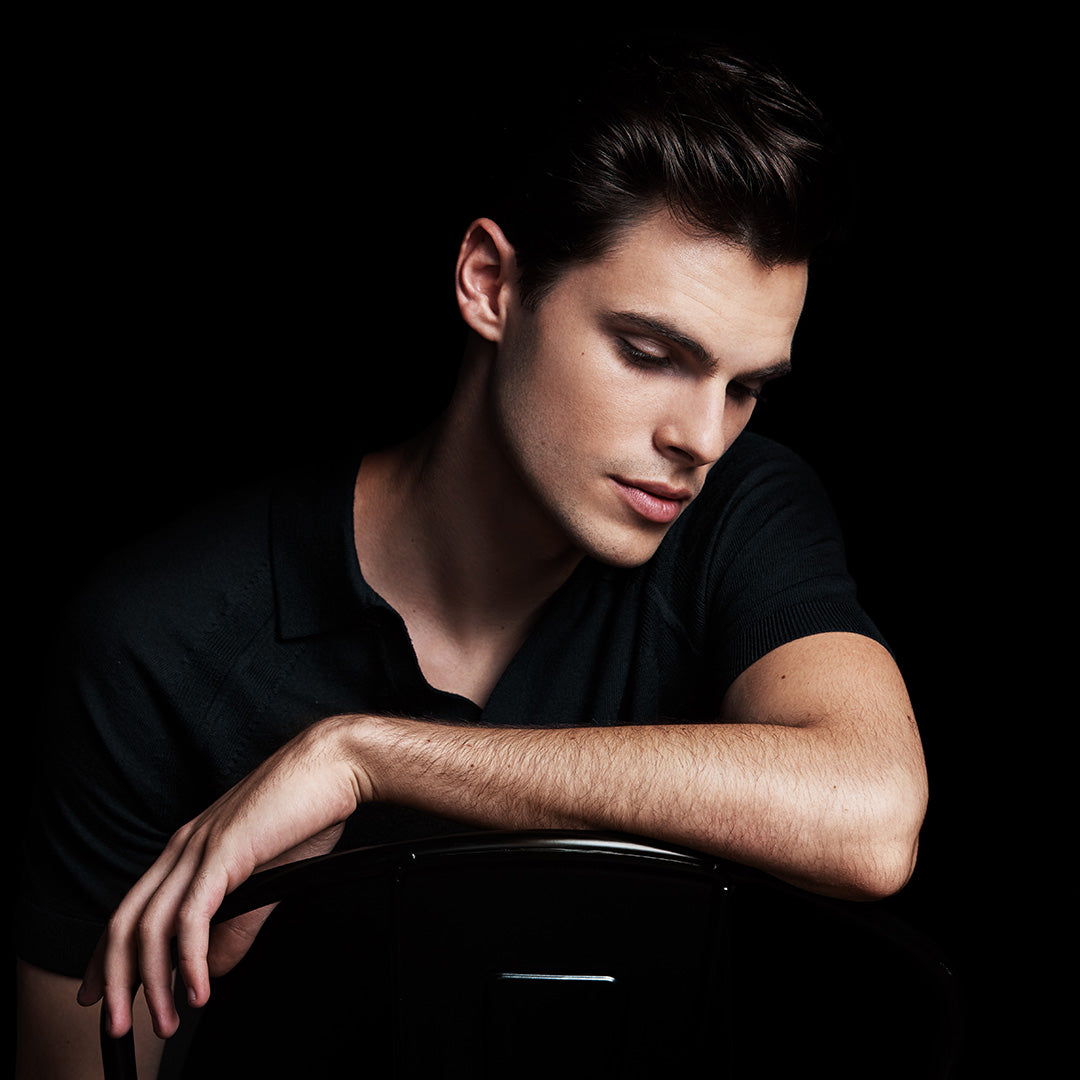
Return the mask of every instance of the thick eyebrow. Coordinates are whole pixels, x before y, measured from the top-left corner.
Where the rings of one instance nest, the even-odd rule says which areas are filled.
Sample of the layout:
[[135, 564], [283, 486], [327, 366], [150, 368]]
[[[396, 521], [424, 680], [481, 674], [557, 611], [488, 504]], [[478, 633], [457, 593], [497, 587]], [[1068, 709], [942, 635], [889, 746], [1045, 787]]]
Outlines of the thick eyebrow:
[[[660, 337], [686, 351], [710, 374], [718, 367], [718, 360], [710, 355], [699, 342], [683, 333], [664, 320], [632, 312], [609, 312], [606, 317], [609, 322], [631, 326], [654, 336]], [[790, 373], [792, 366], [790, 358], [784, 357], [773, 364], [757, 370], [740, 374], [739, 378], [746, 381], [767, 381]]]

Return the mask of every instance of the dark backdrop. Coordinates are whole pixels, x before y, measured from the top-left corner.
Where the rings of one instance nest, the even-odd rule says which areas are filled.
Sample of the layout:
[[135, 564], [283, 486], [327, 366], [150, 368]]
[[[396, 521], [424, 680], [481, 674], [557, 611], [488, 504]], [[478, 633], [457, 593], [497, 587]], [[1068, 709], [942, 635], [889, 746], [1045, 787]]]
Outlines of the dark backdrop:
[[[486, 105], [562, 32], [549, 10], [533, 33], [502, 34], [387, 20], [366, 25], [169, 23], [53, 25], [30, 34], [22, 93], [27, 151], [19, 156], [25, 196], [15, 208], [26, 235], [15, 294], [20, 327], [9, 404], [14, 486], [10, 571], [25, 650], [16, 657], [20, 725], [32, 707], [44, 641], [69, 590], [103, 553], [209, 495], [281, 466], [407, 430], [446, 393], [462, 342], [449, 292], [458, 229], [451, 198], [484, 144]], [[717, 33], [778, 60], [826, 108], [855, 156], [859, 210], [845, 251], [815, 279], [799, 336], [796, 374], [775, 392], [755, 422], [816, 464], [840, 512], [864, 602], [890, 640], [909, 681], [928, 754], [933, 794], [916, 879], [891, 905], [941, 943], [963, 986], [969, 1022], [968, 1076], [1008, 1053], [1032, 1054], [1058, 1039], [1049, 975], [1060, 963], [1077, 894], [1061, 858], [1063, 801], [1057, 798], [1067, 719], [1053, 692], [1061, 669], [1044, 620], [1056, 518], [1044, 496], [1061, 466], [1046, 406], [1056, 387], [1055, 307], [1045, 302], [1055, 269], [1041, 240], [1057, 211], [1053, 161], [1042, 145], [1046, 68], [1014, 26], [989, 32], [956, 21], [713, 19]], [[24, 771], [11, 786], [19, 806]]]

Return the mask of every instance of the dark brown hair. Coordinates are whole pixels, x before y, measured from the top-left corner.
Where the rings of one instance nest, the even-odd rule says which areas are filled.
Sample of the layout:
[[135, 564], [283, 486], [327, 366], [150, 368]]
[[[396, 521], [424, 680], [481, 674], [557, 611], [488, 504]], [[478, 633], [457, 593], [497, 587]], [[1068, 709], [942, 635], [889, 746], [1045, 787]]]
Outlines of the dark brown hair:
[[689, 228], [730, 238], [768, 266], [805, 260], [830, 235], [837, 207], [837, 153], [819, 109], [775, 70], [708, 45], [676, 43], [654, 48], [618, 47], [608, 59], [590, 53], [579, 67], [541, 84], [532, 105], [517, 106], [514, 115], [504, 118], [492, 158], [485, 214], [497, 220], [516, 250], [523, 301], [531, 307], [539, 303], [564, 267], [597, 257], [609, 247], [615, 233], [653, 207], [665, 205]]

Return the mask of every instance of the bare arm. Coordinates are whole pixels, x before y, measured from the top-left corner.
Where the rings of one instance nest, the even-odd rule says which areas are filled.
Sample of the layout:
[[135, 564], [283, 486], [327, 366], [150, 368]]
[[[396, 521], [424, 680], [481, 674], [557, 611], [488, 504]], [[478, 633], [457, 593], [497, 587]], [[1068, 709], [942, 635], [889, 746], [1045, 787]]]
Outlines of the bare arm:
[[918, 737], [902, 681], [884, 648], [856, 635], [824, 635], [792, 643], [763, 658], [731, 688], [720, 724], [538, 730], [474, 729], [374, 718], [351, 729], [353, 759], [362, 762], [376, 800], [399, 803], [484, 826], [610, 828], [683, 844], [757, 867], [813, 891], [851, 898], [883, 897], [901, 887], [911, 874], [925, 802], [925, 777]]
[[782, 646], [744, 672], [728, 692], [718, 724], [540, 730], [467, 728], [366, 716], [330, 718], [301, 734], [182, 831], [119, 908], [80, 995], [85, 1003], [107, 994], [115, 1035], [126, 1031], [131, 990], [141, 975], [159, 1034], [169, 1035], [177, 1023], [169, 990], [169, 941], [178, 937], [180, 970], [194, 1005], [209, 997], [209, 971], [226, 969], [245, 948], [233, 940], [223, 955], [209, 938], [209, 921], [225, 894], [252, 873], [315, 834], [338, 825], [364, 800], [396, 802], [490, 828], [574, 827], [615, 829], [680, 843], [752, 865], [808, 888], [840, 896], [876, 897], [898, 889], [910, 875], [927, 796], [920, 743], [902, 681], [885, 649], [858, 635], [823, 634]]
[[730, 689], [722, 724], [554, 730], [475, 729], [374, 718], [351, 729], [353, 759], [362, 760], [374, 797], [485, 826], [610, 828], [679, 843], [760, 868], [810, 890], [857, 899], [886, 895], [902, 887], [912, 871], [927, 790], [918, 736], [903, 684], [887, 652], [865, 637], [823, 634], [784, 646], [758, 662]]

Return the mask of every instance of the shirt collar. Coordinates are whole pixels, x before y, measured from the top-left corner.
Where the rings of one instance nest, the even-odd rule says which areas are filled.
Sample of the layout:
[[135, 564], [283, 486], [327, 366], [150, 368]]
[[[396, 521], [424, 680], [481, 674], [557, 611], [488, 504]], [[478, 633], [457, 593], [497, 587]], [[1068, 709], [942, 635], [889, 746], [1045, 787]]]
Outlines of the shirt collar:
[[354, 460], [336, 462], [327, 467], [298, 470], [283, 478], [273, 489], [270, 512], [271, 556], [278, 635], [284, 639], [307, 637], [357, 626], [371, 607], [386, 607], [362, 577], [355, 551], [353, 516], [353, 494], [358, 463]]

